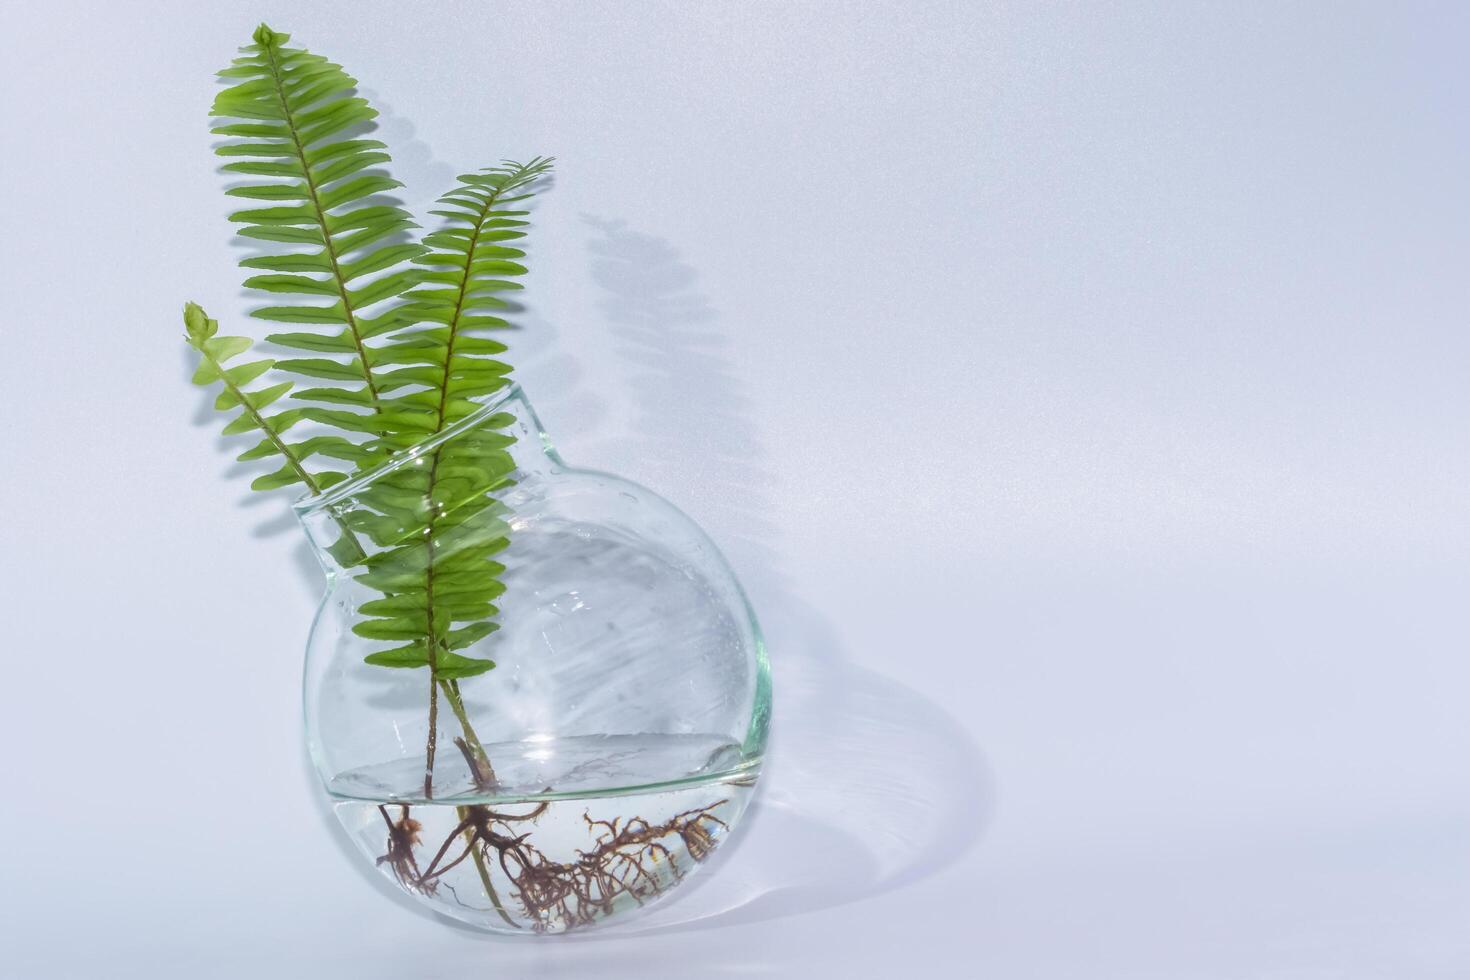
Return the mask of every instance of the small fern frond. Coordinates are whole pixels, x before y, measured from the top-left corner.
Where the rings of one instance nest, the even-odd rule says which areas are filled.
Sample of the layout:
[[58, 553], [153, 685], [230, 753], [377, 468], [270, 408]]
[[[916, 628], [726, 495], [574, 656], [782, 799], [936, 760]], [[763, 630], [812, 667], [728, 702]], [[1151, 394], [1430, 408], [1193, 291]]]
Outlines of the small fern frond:
[[355, 92], [356, 80], [326, 58], [287, 45], [288, 37], [261, 24], [239, 58], [219, 75], [234, 84], [217, 95], [212, 112], [221, 122], [212, 131], [229, 139], [216, 153], [233, 160], [223, 170], [255, 179], [226, 193], [264, 204], [231, 214], [242, 236], [289, 246], [285, 251], [244, 259], [240, 265], [261, 273], [244, 280], [247, 288], [306, 300], [254, 309], [254, 317], [312, 328], [269, 335], [269, 341], [319, 356], [278, 361], [279, 370], [343, 383], [374, 406], [379, 392], [374, 372], [375, 354], [366, 341], [408, 325], [400, 295], [417, 284], [421, 273], [408, 261], [425, 251], [422, 246], [398, 240], [415, 225], [404, 209], [372, 201], [373, 196], [401, 185], [380, 168], [391, 161], [382, 142], [355, 137], [351, 131], [373, 121], [378, 112]]
[[269, 413], [267, 409], [292, 390], [293, 383], [289, 381], [251, 389], [251, 385], [276, 364], [268, 358], [226, 367], [226, 363], [251, 349], [249, 338], [218, 335], [218, 322], [208, 317], [199, 305], [191, 302], [184, 307], [185, 339], [199, 354], [199, 365], [191, 381], [203, 387], [220, 381], [222, 387], [213, 406], [220, 411], [240, 410], [223, 428], [225, 436], [257, 432], [262, 439], [237, 457], [241, 461], [280, 458], [282, 467], [251, 482], [254, 490], [268, 490], [300, 483], [315, 495], [346, 478], [346, 474], [334, 471], [312, 472], [305, 462], [314, 455], [356, 462], [363, 449], [338, 436], [322, 435], [292, 444], [285, 433], [305, 417], [300, 408]]

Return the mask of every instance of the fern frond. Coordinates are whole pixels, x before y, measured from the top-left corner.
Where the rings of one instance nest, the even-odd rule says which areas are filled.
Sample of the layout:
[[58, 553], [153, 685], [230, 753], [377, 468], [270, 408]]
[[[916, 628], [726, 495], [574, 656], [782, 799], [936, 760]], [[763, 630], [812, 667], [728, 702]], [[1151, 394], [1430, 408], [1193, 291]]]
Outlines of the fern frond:
[[[436, 677], [458, 679], [486, 669], [453, 653], [493, 632], [501, 568], [492, 558], [508, 542], [493, 494], [509, 486], [514, 465], [506, 449], [514, 440], [505, 430], [513, 419], [498, 416], [433, 450], [422, 466], [400, 474], [398, 488], [425, 505], [391, 519], [392, 507], [378, 507], [387, 520], [362, 528], [388, 549], [370, 561], [365, 582], [393, 583], [389, 601], [365, 604], [359, 611], [369, 618], [354, 628], [361, 636], [378, 639], [413, 639], [412, 643], [368, 656], [369, 663], [397, 667], [429, 666]], [[509, 325], [496, 314], [509, 306], [499, 295], [520, 286], [510, 279], [525, 274], [524, 251], [509, 244], [524, 237], [528, 211], [514, 207], [534, 193], [528, 189], [552, 168], [552, 159], [536, 158], [525, 164], [510, 162], [459, 179], [459, 184], [439, 200], [447, 226], [423, 239], [431, 251], [414, 260], [427, 269], [423, 286], [409, 293], [417, 319], [430, 324], [407, 332], [377, 350], [378, 364], [402, 365], [390, 375], [427, 387], [428, 397], [416, 401], [435, 432], [479, 410], [477, 400], [505, 386], [511, 368], [493, 357], [507, 348], [476, 333]]]
[[[478, 409], [478, 400], [506, 385], [510, 367], [493, 357], [506, 351], [505, 345], [475, 333], [510, 326], [499, 314], [509, 305], [498, 294], [521, 288], [513, 279], [526, 273], [523, 251], [509, 244], [524, 237], [527, 211], [514, 207], [531, 196], [530, 185], [551, 170], [551, 159], [536, 158], [525, 164], [508, 162], [480, 173], [461, 176], [456, 187], [440, 199], [438, 214], [446, 218], [445, 227], [423, 238], [424, 252], [412, 260], [418, 268], [416, 287], [403, 295], [410, 305], [406, 313], [418, 325], [398, 333], [368, 353], [375, 374], [378, 408], [401, 418], [415, 413], [424, 417], [428, 431], [436, 431]], [[384, 449], [405, 448], [417, 440], [411, 429], [394, 431], [389, 427], [381, 434]]]
[[[226, 193], [262, 204], [230, 215], [244, 237], [291, 246], [290, 250], [247, 258], [240, 265], [261, 272], [244, 280], [249, 289], [296, 298], [290, 304], [261, 307], [251, 315], [270, 321], [306, 325], [315, 329], [268, 335], [272, 343], [325, 356], [282, 360], [275, 364], [281, 371], [342, 382], [349, 392], [365, 394], [364, 405], [375, 406], [379, 391], [374, 371], [375, 353], [366, 341], [408, 325], [401, 295], [418, 283], [420, 272], [408, 262], [425, 248], [399, 239], [416, 226], [403, 208], [373, 202], [373, 196], [402, 185], [380, 168], [391, 161], [381, 142], [352, 135], [378, 114], [355, 90], [356, 82], [342, 67], [301, 48], [287, 47], [288, 37], [261, 24], [239, 58], [219, 75], [234, 84], [217, 95], [212, 112], [220, 120], [213, 133], [231, 139], [216, 151], [231, 160], [223, 169], [252, 179]], [[313, 400], [314, 389], [296, 394]]]
[[440, 198], [435, 214], [445, 218], [445, 226], [422, 239], [429, 250], [413, 260], [424, 269], [423, 284], [406, 295], [415, 302], [415, 317], [436, 327], [412, 332], [408, 342], [388, 346], [380, 355], [387, 362], [403, 364], [436, 364], [442, 373], [436, 386], [442, 397], [437, 411], [441, 425], [473, 412], [476, 399], [503, 387], [510, 367], [492, 358], [506, 349], [500, 343], [474, 334], [510, 326], [500, 315], [509, 305], [500, 294], [522, 288], [514, 279], [525, 274], [524, 251], [512, 244], [525, 237], [528, 211], [514, 206], [534, 196], [533, 184], [552, 170], [552, 158], [535, 158], [525, 164], [508, 161], [477, 174], [462, 175], [457, 186]]
[[191, 302], [184, 307], [185, 339], [200, 355], [199, 365], [191, 381], [203, 387], [219, 381], [222, 388], [213, 405], [219, 411], [241, 410], [222, 429], [227, 436], [257, 431], [263, 438], [236, 458], [243, 461], [280, 457], [282, 467], [253, 481], [251, 489], [268, 490], [300, 483], [315, 495], [346, 478], [346, 474], [335, 471], [312, 472], [305, 463], [313, 455], [353, 461], [363, 450], [339, 436], [318, 436], [292, 444], [285, 434], [305, 416], [298, 408], [268, 414], [267, 409], [290, 391], [294, 383], [287, 381], [252, 390], [250, 386], [276, 364], [269, 358], [227, 367], [226, 363], [251, 349], [249, 338], [218, 335], [218, 322], [208, 317], [199, 305]]

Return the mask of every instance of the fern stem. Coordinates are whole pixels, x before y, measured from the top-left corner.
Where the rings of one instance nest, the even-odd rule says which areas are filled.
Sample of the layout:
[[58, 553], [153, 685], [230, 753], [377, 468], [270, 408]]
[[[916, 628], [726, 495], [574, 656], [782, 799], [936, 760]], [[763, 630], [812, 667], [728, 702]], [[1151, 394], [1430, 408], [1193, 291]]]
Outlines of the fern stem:
[[471, 723], [464, 705], [457, 681], [451, 679], [438, 681], [442, 687], [447, 701], [465, 733], [466, 743], [469, 747], [472, 776], [478, 788], [483, 784], [493, 786], [496, 782], [495, 772], [487, 754]]
[[433, 772], [436, 752], [437, 732], [438, 696], [435, 669], [435, 655], [430, 651], [429, 656], [430, 683], [429, 688], [429, 727], [426, 751], [426, 764], [424, 784], [424, 799], [432, 799], [433, 791]]
[[269, 61], [274, 87], [297, 158], [302, 168], [306, 190], [322, 231], [326, 256], [330, 264], [333, 282], [337, 289], [370, 396], [374, 404], [374, 412], [381, 412], [383, 408], [378, 403], [378, 393], [369, 364], [365, 342], [350, 299], [349, 293], [329, 227], [326, 211], [322, 206], [318, 189], [285, 92], [285, 80], [276, 56], [276, 46], [274, 40], [263, 45]]
[[[434, 529], [433, 488], [441, 451], [435, 449], [428, 479], [429, 514], [425, 542], [426, 558], [425, 581], [425, 606], [428, 635], [425, 640], [425, 653], [430, 676], [429, 685], [429, 727], [426, 750], [425, 796], [429, 799], [432, 795], [432, 780], [437, 733], [438, 671], [438, 652], [439, 642], [434, 614], [433, 582], [434, 546], [433, 533]], [[436, 425], [436, 431], [442, 426]]]
[[[426, 750], [428, 771], [425, 782], [425, 797], [431, 796], [433, 762], [435, 753], [437, 705], [437, 655], [439, 643], [434, 612], [434, 558], [433, 537], [436, 522], [432, 502], [442, 447], [435, 450], [428, 478], [428, 493], [431, 501], [426, 538], [428, 551], [425, 573], [426, 620], [429, 632], [426, 642], [428, 665], [431, 674], [430, 689], [430, 725]], [[443, 428], [447, 409], [450, 374], [474, 257], [474, 251], [490, 212], [499, 199], [501, 191], [497, 189], [488, 195], [478, 214], [466, 259], [466, 267], [456, 296], [452, 315], [449, 319], [442, 376], [439, 385], [439, 400], [436, 411], [435, 432]], [[488, 755], [470, 723], [456, 684], [447, 681], [444, 686], [446, 696], [465, 733], [466, 741], [477, 759], [483, 763], [489, 779], [493, 783], [494, 771]], [[478, 785], [481, 775], [471, 772]]]

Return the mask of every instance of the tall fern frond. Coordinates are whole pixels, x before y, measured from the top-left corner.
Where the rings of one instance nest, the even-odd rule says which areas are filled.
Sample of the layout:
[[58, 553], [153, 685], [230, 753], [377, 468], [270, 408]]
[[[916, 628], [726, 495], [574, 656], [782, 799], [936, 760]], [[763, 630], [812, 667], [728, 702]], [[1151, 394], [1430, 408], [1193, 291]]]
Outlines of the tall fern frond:
[[[381, 141], [359, 138], [352, 133], [378, 114], [355, 90], [356, 80], [326, 58], [287, 45], [288, 36], [261, 25], [233, 64], [218, 74], [234, 84], [217, 94], [212, 111], [221, 123], [212, 132], [230, 139], [215, 152], [234, 161], [223, 166], [226, 172], [259, 179], [226, 191], [265, 205], [232, 213], [242, 236], [290, 246], [281, 252], [247, 258], [240, 265], [261, 272], [244, 281], [249, 289], [306, 299], [291, 305], [271, 305], [252, 311], [257, 318], [312, 328], [267, 336], [273, 343], [316, 355], [277, 361], [276, 368], [307, 378], [328, 380], [335, 385], [296, 391], [295, 398], [348, 406], [305, 409], [304, 416], [336, 427], [373, 434], [419, 428], [397, 417], [379, 402], [381, 388], [375, 375], [375, 353], [367, 341], [407, 325], [401, 294], [418, 282], [420, 272], [408, 261], [424, 252], [423, 246], [400, 240], [415, 225], [404, 209], [372, 200], [375, 195], [402, 185], [380, 168], [391, 161]], [[367, 409], [378, 416], [370, 422], [355, 418], [352, 409]]]

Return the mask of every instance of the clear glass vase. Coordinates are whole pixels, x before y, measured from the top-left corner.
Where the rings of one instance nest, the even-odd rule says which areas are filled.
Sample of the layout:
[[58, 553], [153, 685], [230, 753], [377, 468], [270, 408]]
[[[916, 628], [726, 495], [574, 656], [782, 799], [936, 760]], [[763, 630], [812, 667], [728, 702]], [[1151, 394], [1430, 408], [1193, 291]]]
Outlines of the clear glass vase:
[[769, 717], [770, 685], [757, 623], [736, 579], [717, 549], [691, 520], [649, 490], [607, 474], [569, 468], [556, 452], [519, 387], [509, 387], [471, 415], [364, 475], [296, 505], [327, 574], [328, 588], [312, 629], [306, 657], [304, 703], [310, 755], [344, 827], [368, 858], [405, 891], [448, 916], [489, 930], [544, 934], [591, 926], [658, 900], [690, 875], [741, 819], [758, 777]]

